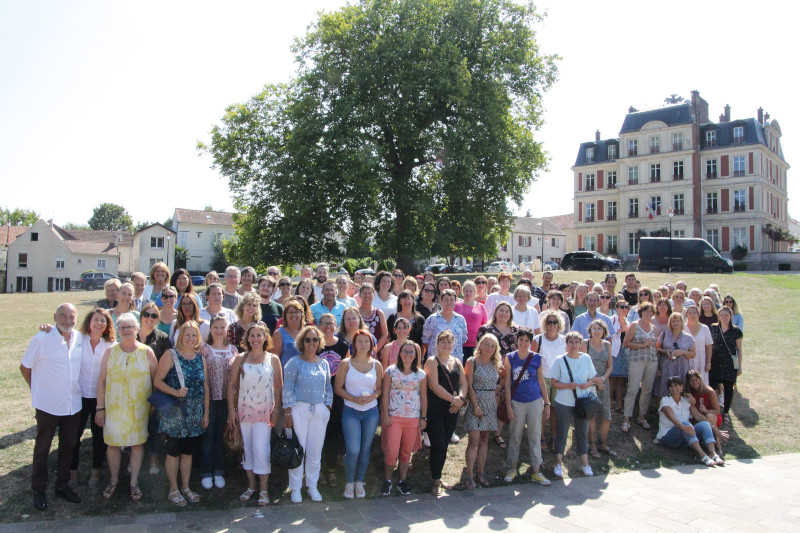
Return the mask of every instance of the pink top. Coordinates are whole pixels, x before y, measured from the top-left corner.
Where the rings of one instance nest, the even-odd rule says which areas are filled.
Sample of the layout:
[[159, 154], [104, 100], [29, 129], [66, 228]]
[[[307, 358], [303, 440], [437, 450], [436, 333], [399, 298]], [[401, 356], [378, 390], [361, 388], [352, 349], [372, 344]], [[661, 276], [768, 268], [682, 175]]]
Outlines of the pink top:
[[480, 327], [488, 322], [488, 315], [484, 305], [476, 300], [476, 305], [472, 306], [467, 305], [462, 301], [458, 301], [455, 306], [455, 312], [461, 315], [465, 318], [468, 332], [467, 341], [463, 346], [466, 347], [475, 347], [477, 334]]
[[209, 345], [204, 342], [199, 351], [206, 361], [208, 376], [209, 388], [211, 395], [211, 400], [225, 400], [230, 374], [230, 370], [234, 357], [238, 355], [238, 351], [233, 345], [229, 345], [225, 348], [221, 350], [214, 349]]
[[389, 348], [389, 357], [387, 367], [396, 364], [399, 353], [400, 346], [398, 341], [393, 341], [386, 346]]

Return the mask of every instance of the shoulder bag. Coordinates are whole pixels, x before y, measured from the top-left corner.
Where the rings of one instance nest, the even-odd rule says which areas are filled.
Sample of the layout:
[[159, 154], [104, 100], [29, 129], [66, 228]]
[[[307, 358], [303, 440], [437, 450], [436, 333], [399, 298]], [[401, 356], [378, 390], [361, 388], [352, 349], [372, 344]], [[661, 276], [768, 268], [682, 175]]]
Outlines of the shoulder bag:
[[271, 455], [270, 453], [271, 464], [280, 466], [289, 469], [293, 469], [298, 467], [302, 464], [304, 456], [304, 452], [303, 448], [300, 444], [295, 431], [291, 429], [291, 437], [288, 437], [285, 430], [279, 434], [274, 435], [271, 440]]
[[[719, 325], [717, 325], [723, 345], [725, 346], [728, 353], [731, 358], [734, 370], [739, 370], [739, 366], [738, 357], [737, 353], [732, 353], [724, 336], [724, 333]], [[733, 326], [730, 324], [729, 328]]]
[[[498, 421], [508, 424], [510, 421], [507, 411], [507, 405], [505, 401], [505, 396], [503, 395], [498, 403], [496, 412]], [[530, 352], [517, 378], [511, 386], [511, 396], [513, 399], [513, 395], [534, 355], [534, 353]], [[544, 396], [544, 391], [542, 391], [542, 396]]]
[[[591, 419], [602, 407], [602, 403], [594, 392], [590, 391], [588, 392], [587, 396], [578, 398], [576, 389], [572, 390], [575, 400], [575, 406], [573, 412], [575, 419]], [[575, 382], [569, 365], [567, 361], [567, 356], [564, 356], [564, 362], [567, 368], [571, 382]]]
[[[454, 386], [446, 369], [441, 363], [437, 356], [436, 358], [437, 363], [443, 370], [443, 372], [447, 379], [451, 387], [452, 393], [454, 397], [458, 390], [458, 388]], [[465, 401], [463, 406], [459, 410], [457, 414], [461, 416], [465, 414], [467, 409], [468, 401]]]
[[[147, 401], [157, 409], [162, 418], [170, 418], [174, 416], [179, 412], [186, 414], [186, 409], [182, 402], [176, 397], [160, 390], [154, 389]], [[185, 387], [185, 381], [181, 365], [174, 349], [170, 350], [181, 389]]]

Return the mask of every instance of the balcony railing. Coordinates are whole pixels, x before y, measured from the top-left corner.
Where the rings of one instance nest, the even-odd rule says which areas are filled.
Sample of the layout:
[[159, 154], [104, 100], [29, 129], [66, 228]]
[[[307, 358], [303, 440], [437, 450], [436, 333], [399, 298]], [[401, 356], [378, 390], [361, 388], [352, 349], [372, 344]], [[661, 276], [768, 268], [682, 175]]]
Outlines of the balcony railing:
[[745, 171], [743, 170], [734, 170], [733, 172], [733, 176], [736, 177], [741, 177], [745, 176]]
[[638, 154], [638, 148], [629, 148], [628, 152], [629, 156], [637, 156]]
[[617, 216], [614, 212], [614, 214], [609, 213], [606, 219], [609, 221], [615, 221], [617, 220]]
[[716, 179], [717, 177], [717, 172], [707, 172], [706, 175], [707, 179]]
[[609, 182], [607, 188], [610, 189], [616, 189], [617, 187], [617, 182], [615, 181], [613, 182]]
[[660, 176], [651, 176], [650, 178], [650, 182], [653, 183], [660, 183], [661, 181], [661, 180]]
[[706, 214], [717, 214], [718, 212], [718, 208], [716, 207], [707, 207], [706, 212]]
[[679, 208], [673, 208], [673, 214], [676, 215], [684, 215], [685, 213], [684, 209], [683, 208], [677, 209]]
[[656, 154], [660, 152], [660, 147], [651, 145], [649, 148], [649, 153], [652, 154]]
[[683, 143], [681, 142], [673, 142], [673, 151], [679, 151], [683, 149]]
[[675, 181], [683, 180], [684, 178], [683, 172], [679, 174], [673, 174], [672, 178], [674, 182]]
[[739, 145], [744, 144], [744, 137], [736, 137], [736, 135], [733, 139], [733, 144], [735, 145]]
[[595, 187], [594, 188], [594, 184], [589, 184], [587, 183], [585, 187], [585, 191], [594, 191]]
[[638, 178], [629, 178], [628, 180], [628, 184], [631, 185], [635, 185], [639, 183], [639, 182]]
[[714, 139], [707, 139], [706, 142], [706, 147], [716, 147], [717, 145], [717, 141], [714, 137]]
[[595, 220], [596, 219], [592, 216], [587, 216], [586, 218], [585, 216], [584, 222], [594, 222]]
[[628, 218], [638, 218], [639, 214], [638, 211], [634, 211], [636, 212], [629, 212]]
[[745, 212], [746, 210], [746, 206], [743, 204], [734, 204], [734, 208], [733, 211], [736, 212]]

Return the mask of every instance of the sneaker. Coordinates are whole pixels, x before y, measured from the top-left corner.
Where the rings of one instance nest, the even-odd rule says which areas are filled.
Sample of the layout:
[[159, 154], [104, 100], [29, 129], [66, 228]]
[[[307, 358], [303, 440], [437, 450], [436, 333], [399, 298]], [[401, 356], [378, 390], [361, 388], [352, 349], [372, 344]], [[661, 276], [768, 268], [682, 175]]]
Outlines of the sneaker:
[[201, 484], [204, 489], [209, 490], [213, 487], [213, 481], [212, 477], [208, 476], [210, 477], [203, 477], [201, 481]]
[[451, 438], [450, 441], [451, 443], [456, 444], [460, 441], [459, 437], [454, 433]]
[[427, 433], [428, 432], [423, 432], [422, 435], [422, 441], [424, 446], [426, 447], [430, 447], [431, 445], [429, 437]]
[[563, 478], [563, 469], [561, 464], [556, 464], [554, 468], [554, 475], [559, 478]]
[[588, 477], [593, 476], [593, 471], [590, 465], [586, 465], [582, 467], [582, 471], [584, 475]]
[[405, 480], [400, 480], [397, 484], [397, 491], [400, 495], [404, 496], [408, 496], [412, 494]]
[[514, 478], [515, 478], [517, 473], [515, 469], [509, 469], [506, 473], [504, 477], [504, 482], [509, 483], [513, 482]]
[[345, 486], [343, 496], [348, 499], [353, 499], [354, 497], [354, 483], [346, 483]]
[[532, 481], [537, 483], [543, 486], [548, 486], [552, 483], [540, 472], [532, 474], [531, 479]]
[[381, 491], [381, 495], [385, 496], [389, 496], [391, 494], [392, 488], [392, 481], [390, 480], [384, 480], [382, 484]]
[[366, 494], [363, 482], [355, 482], [354, 486], [356, 499], [357, 498], [365, 498]]
[[226, 483], [224, 477], [220, 475], [215, 475], [214, 478], [214, 484], [217, 488], [221, 489], [225, 487]]
[[318, 490], [317, 488], [309, 488], [308, 487], [307, 492], [312, 501], [317, 502], [321, 502], [322, 500], [322, 496]]
[[300, 503], [302, 502], [302, 498], [301, 491], [300, 489], [295, 489], [291, 491], [291, 502], [294, 503]]

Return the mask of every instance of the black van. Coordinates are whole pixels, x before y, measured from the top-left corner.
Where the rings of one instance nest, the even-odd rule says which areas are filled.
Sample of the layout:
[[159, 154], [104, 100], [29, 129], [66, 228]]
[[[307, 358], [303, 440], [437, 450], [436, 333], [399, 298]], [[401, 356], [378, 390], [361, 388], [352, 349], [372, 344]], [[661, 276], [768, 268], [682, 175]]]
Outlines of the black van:
[[734, 271], [732, 261], [724, 258], [704, 239], [696, 238], [642, 237], [639, 244], [639, 271], [669, 271], [670, 267], [675, 271], [730, 273]]

